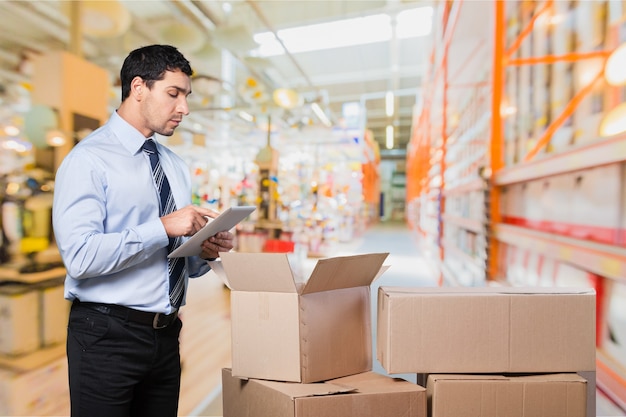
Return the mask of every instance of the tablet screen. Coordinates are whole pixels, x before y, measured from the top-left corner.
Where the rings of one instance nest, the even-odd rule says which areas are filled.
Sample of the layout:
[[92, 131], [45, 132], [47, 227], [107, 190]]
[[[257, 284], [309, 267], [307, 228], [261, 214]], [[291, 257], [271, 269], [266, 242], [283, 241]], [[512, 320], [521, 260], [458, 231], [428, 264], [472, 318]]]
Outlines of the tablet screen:
[[257, 208], [255, 206], [237, 206], [228, 208], [217, 217], [207, 222], [205, 226], [168, 255], [168, 258], [178, 257], [197, 256], [202, 252], [201, 246], [203, 241], [221, 231], [227, 231], [231, 229], [244, 219]]

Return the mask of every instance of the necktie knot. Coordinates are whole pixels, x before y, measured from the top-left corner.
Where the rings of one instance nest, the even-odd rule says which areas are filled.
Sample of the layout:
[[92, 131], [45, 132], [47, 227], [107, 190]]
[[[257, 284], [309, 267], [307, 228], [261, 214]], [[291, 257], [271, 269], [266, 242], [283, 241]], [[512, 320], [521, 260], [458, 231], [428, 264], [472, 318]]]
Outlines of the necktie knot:
[[149, 139], [145, 141], [142, 147], [143, 151], [148, 153], [149, 154], [156, 154], [157, 151], [155, 142], [151, 139]]

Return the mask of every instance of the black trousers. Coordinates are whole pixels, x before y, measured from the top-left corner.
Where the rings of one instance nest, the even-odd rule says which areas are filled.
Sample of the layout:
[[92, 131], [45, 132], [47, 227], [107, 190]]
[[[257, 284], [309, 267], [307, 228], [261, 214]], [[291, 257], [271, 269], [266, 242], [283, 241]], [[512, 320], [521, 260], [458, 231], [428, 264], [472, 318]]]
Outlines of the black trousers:
[[156, 330], [149, 326], [106, 314], [80, 304], [72, 304], [68, 327], [67, 349], [72, 417], [177, 417], [181, 371], [179, 348], [179, 336], [182, 324], [179, 318], [166, 328]]

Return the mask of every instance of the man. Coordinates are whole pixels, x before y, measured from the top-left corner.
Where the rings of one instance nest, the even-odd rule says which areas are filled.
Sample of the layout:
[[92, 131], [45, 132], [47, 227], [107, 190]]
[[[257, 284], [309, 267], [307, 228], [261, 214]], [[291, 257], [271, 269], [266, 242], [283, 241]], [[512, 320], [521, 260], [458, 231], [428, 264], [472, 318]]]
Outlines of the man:
[[121, 67], [122, 103], [106, 124], [81, 141], [62, 162], [56, 176], [53, 211], [53, 222], [56, 240], [66, 267], [65, 298], [73, 301], [68, 326], [67, 349], [72, 416], [99, 417], [134, 416], [177, 416], [181, 369], [178, 338], [182, 326], [177, 310], [183, 305], [188, 278], [201, 276], [210, 269], [206, 261], [233, 248], [233, 234], [221, 232], [203, 242], [201, 255], [197, 257], [167, 259], [168, 253], [180, 244], [181, 237], [192, 235], [218, 214], [211, 210], [191, 205], [191, 176], [182, 159], [155, 140], [155, 133], [169, 137], [188, 113], [187, 97], [191, 92], [191, 65], [175, 47], [164, 45], [151, 45], [131, 51]]

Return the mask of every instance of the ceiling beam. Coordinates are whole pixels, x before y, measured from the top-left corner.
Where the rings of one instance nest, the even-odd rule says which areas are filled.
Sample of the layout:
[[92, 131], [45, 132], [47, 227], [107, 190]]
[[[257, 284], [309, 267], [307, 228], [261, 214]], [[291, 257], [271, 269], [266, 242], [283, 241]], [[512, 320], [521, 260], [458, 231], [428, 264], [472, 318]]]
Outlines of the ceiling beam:
[[[380, 99], [384, 99], [386, 94], [386, 90], [384, 91], [378, 91], [369, 93], [341, 95], [334, 95], [329, 98], [329, 103], [342, 102], [359, 101], [363, 99], [365, 100]], [[417, 87], [418, 88], [398, 89], [393, 91], [396, 97], [412, 96], [417, 97], [417, 95], [421, 93], [421, 88]]]
[[300, 74], [306, 85], [311, 89], [317, 92], [319, 90], [312, 81], [308, 74], [304, 71], [302, 67], [285, 45], [282, 40], [278, 35], [275, 29], [261, 10], [256, 2], [251, 0], [247, 0], [247, 4], [251, 7], [261, 22], [266, 26], [267, 30], [271, 31], [282, 47], [286, 55], [297, 70]]
[[[351, 83], [369, 81], [387, 81], [389, 78], [389, 68], [380, 68], [366, 71], [345, 72], [313, 76], [312, 82], [320, 86], [325, 86]], [[402, 66], [397, 73], [401, 77], [413, 77], [421, 79], [420, 75], [423, 71], [424, 65]], [[290, 77], [289, 81], [293, 85], [300, 85], [304, 84], [303, 79], [296, 77]]]
[[[38, 10], [31, 7], [30, 2], [14, 2], [0, 1], [0, 8], [4, 8], [6, 12], [11, 13], [29, 22], [40, 29], [45, 31], [49, 36], [60, 41], [67, 47], [71, 44], [71, 38], [69, 30], [71, 22], [66, 17], [63, 22], [51, 21], [48, 16], [42, 15]], [[91, 56], [97, 56], [99, 52], [93, 43], [85, 41], [83, 45], [85, 54]]]

